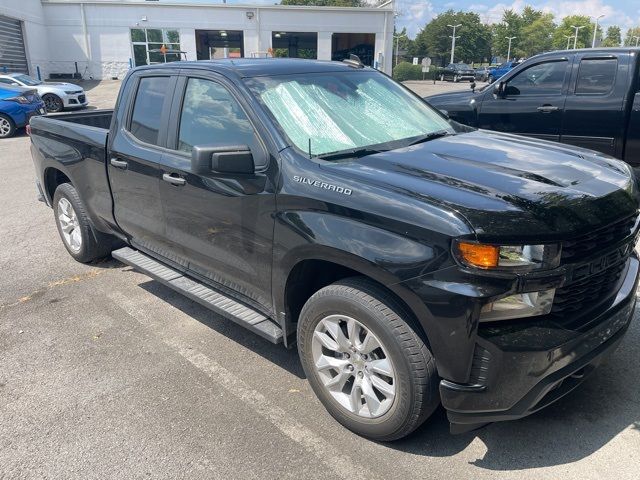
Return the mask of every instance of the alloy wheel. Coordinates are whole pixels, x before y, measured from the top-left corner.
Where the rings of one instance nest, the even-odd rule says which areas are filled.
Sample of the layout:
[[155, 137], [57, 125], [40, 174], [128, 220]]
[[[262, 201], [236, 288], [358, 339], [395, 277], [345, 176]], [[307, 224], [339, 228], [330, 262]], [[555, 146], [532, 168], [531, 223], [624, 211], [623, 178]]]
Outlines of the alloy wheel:
[[9, 135], [11, 133], [12, 127], [8, 119], [4, 118], [5, 117], [0, 117], [0, 137], [5, 137]]
[[73, 252], [78, 253], [82, 246], [82, 237], [79, 220], [75, 211], [68, 199], [63, 197], [58, 201], [58, 220], [63, 239], [67, 245]]
[[351, 317], [340, 315], [331, 315], [320, 320], [313, 333], [312, 352], [315, 368], [322, 383], [334, 400], [348, 411], [361, 417], [374, 418], [384, 415], [392, 406], [396, 393], [395, 369], [390, 357], [379, 339], [364, 325]]
[[53, 95], [47, 95], [43, 98], [45, 105], [45, 107], [48, 112], [57, 112], [62, 110], [62, 101], [57, 97]]

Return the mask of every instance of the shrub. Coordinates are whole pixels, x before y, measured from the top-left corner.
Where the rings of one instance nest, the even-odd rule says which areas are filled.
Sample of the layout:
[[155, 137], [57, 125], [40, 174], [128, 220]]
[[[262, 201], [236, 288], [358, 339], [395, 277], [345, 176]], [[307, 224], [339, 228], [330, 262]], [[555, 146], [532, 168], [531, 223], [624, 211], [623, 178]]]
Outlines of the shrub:
[[409, 80], [422, 80], [423, 75], [421, 65], [414, 65], [408, 62], [400, 62], [393, 70], [393, 78], [397, 81], [401, 82]]

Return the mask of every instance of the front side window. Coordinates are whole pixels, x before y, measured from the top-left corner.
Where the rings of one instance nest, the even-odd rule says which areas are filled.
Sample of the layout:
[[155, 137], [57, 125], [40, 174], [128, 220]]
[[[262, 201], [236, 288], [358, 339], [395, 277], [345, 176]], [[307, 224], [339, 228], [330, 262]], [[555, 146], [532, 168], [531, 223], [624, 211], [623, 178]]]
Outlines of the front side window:
[[257, 138], [253, 128], [241, 106], [224, 86], [214, 81], [196, 78], [189, 78], [185, 92], [180, 120], [178, 139], [178, 150], [189, 152], [197, 145], [249, 146], [254, 153], [258, 147]]
[[129, 130], [136, 138], [143, 142], [154, 145], [158, 145], [158, 137], [161, 119], [161, 114], [163, 110], [165, 101], [170, 97], [169, 92], [170, 77], [142, 77], [139, 83], [132, 114], [131, 122]]
[[605, 94], [610, 92], [614, 85], [618, 65], [616, 59], [583, 59], [580, 63], [578, 78], [575, 93], [578, 94]]
[[379, 73], [368, 71], [353, 71], [316, 74], [290, 75], [250, 78], [246, 81], [255, 95], [271, 114], [277, 124], [293, 145], [303, 152], [318, 155], [368, 147], [385, 150], [407, 146], [423, 136], [445, 131], [453, 134], [450, 124], [425, 103], [408, 92], [394, 81]]
[[510, 80], [508, 82], [505, 92], [507, 96], [530, 95], [561, 95], [568, 66], [568, 61], [558, 61], [538, 64], [523, 70]]

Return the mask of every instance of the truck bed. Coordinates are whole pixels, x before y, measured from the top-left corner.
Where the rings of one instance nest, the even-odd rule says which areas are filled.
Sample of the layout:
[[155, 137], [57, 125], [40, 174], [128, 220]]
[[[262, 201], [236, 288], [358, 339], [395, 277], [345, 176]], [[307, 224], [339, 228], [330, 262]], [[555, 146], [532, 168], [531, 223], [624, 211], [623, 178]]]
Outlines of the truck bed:
[[97, 110], [82, 112], [55, 114], [47, 115], [45, 118], [84, 125], [109, 130], [110, 125], [114, 110], [112, 109], [103, 109], [101, 110]]

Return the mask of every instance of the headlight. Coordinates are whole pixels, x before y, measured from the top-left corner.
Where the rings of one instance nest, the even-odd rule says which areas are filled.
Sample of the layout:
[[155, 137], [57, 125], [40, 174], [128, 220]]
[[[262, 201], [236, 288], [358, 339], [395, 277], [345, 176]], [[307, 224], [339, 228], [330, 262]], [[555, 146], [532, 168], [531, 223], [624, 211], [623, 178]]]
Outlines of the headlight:
[[22, 95], [14, 97], [4, 99], [8, 101], [13, 101], [22, 104], [28, 104], [30, 103], [28, 99]]
[[515, 294], [484, 305], [481, 310], [479, 320], [483, 322], [512, 319], [548, 314], [551, 310], [555, 293], [555, 288], [543, 291]]
[[504, 271], [527, 271], [537, 269], [550, 269], [555, 268], [559, 265], [560, 257], [560, 248], [559, 244], [535, 245], [499, 245], [485, 244], [467, 241], [456, 241], [454, 245], [453, 252], [457, 259], [465, 265], [482, 269]]

